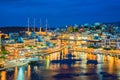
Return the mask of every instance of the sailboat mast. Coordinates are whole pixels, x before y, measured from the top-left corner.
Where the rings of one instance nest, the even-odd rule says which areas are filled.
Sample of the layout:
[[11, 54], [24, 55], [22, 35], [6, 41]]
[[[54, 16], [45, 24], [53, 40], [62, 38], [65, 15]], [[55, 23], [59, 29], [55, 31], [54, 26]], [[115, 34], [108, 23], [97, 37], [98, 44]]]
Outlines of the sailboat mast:
[[35, 25], [36, 27], [35, 22], [35, 17], [34, 20], [34, 33], [35, 31]]
[[42, 25], [41, 22], [41, 17], [40, 20], [40, 27], [39, 31], [41, 32]]
[[28, 16], [28, 33], [30, 31], [29, 26], [30, 28], [29, 22], [30, 20]]
[[46, 34], [47, 32], [48, 22], [46, 18]]
[[35, 22], [35, 17], [34, 19], [34, 46], [36, 44], [35, 37], [36, 37], [35, 34], [35, 25], [36, 27]]

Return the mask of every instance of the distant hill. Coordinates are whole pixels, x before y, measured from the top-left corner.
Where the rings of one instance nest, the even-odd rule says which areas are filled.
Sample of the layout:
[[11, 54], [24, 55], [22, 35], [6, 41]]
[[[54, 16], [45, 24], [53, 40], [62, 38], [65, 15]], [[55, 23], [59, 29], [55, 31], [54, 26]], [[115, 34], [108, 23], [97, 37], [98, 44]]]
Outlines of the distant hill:
[[106, 23], [103, 23], [107, 25], [112, 25], [120, 27], [120, 21], [116, 22], [112, 22]]
[[[5, 27], [0, 27], [0, 31], [3, 33], [8, 33], [6, 34], [13, 32], [14, 32], [27, 31], [27, 27], [14, 26], [9, 26]], [[35, 30], [32, 28], [30, 28], [30, 31]], [[38, 28], [35, 29], [38, 31]]]
[[[12, 32], [13, 33], [14, 32], [27, 31], [27, 27], [19, 26], [3, 26], [5, 27], [0, 27], [0, 31], [3, 33], [7, 33], [7, 34]], [[120, 21], [116, 22], [112, 22], [104, 23], [103, 24], [116, 26], [120, 27]], [[34, 31], [34, 28], [32, 27], [30, 27], [30, 31]], [[56, 28], [50, 28], [47, 30], [54, 30]], [[35, 28], [36, 31], [39, 31], [39, 28]], [[45, 28], [42, 28], [42, 31], [45, 31]]]
[[[15, 26], [8, 26], [4, 27], [0, 27], [0, 31], [3, 33], [7, 33], [6, 34], [13, 32], [11, 33], [23, 31], [27, 31], [28, 29], [27, 27]], [[34, 31], [34, 28], [33, 27], [28, 28], [30, 29], [30, 31]], [[35, 28], [35, 31], [39, 31], [39, 28]], [[42, 28], [42, 31], [45, 31], [45, 28]], [[52, 31], [54, 28], [51, 28]]]

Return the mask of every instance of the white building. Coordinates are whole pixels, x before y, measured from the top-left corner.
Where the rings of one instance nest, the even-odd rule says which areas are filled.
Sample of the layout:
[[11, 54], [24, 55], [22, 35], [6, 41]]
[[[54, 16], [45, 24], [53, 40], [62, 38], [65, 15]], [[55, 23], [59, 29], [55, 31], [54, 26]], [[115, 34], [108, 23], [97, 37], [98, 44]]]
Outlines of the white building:
[[113, 48], [117, 49], [120, 48], [120, 38], [115, 35], [111, 35], [107, 38], [103, 38], [102, 41], [102, 47], [105, 48]]

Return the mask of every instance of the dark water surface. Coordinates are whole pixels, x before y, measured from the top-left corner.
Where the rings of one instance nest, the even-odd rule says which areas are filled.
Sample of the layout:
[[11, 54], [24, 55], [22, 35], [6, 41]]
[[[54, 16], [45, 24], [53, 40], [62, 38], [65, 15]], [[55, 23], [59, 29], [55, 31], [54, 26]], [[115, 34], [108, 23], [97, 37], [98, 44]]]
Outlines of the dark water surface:
[[[50, 61], [49, 60], [45, 60], [44, 63], [31, 64], [26, 66], [21, 67], [17, 67], [13, 69], [5, 71], [1, 71], [0, 74], [0, 80], [120, 80], [120, 59], [114, 58], [116, 57], [109, 56], [97, 55], [82, 53], [76, 53], [80, 55], [79, 56], [75, 58], [81, 58], [82, 60], [83, 61], [79, 61], [73, 64], [66, 64], [68, 63], [60, 64], [56, 64], [50, 63]], [[94, 61], [98, 61], [98, 64], [96, 65], [93, 64], [95, 63]], [[92, 62], [89, 60], [91, 60], [95, 60]]]

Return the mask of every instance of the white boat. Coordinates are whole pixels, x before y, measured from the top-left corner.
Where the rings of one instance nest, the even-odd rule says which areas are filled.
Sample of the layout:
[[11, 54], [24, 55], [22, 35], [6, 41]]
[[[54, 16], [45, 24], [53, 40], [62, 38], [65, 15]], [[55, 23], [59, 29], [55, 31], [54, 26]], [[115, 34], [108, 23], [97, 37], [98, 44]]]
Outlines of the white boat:
[[30, 62], [28, 63], [37, 62], [40, 60], [38, 58], [34, 57], [29, 57], [31, 58], [25, 58]]
[[31, 60], [31, 62], [38, 61], [40, 60], [37, 58], [31, 58], [30, 62]]
[[6, 71], [9, 72], [14, 71], [14, 68], [7, 68]]
[[4, 68], [10, 68], [14, 67], [27, 65], [29, 62], [30, 61], [24, 58], [21, 59], [17, 59], [9, 61], [6, 62], [4, 66]]

